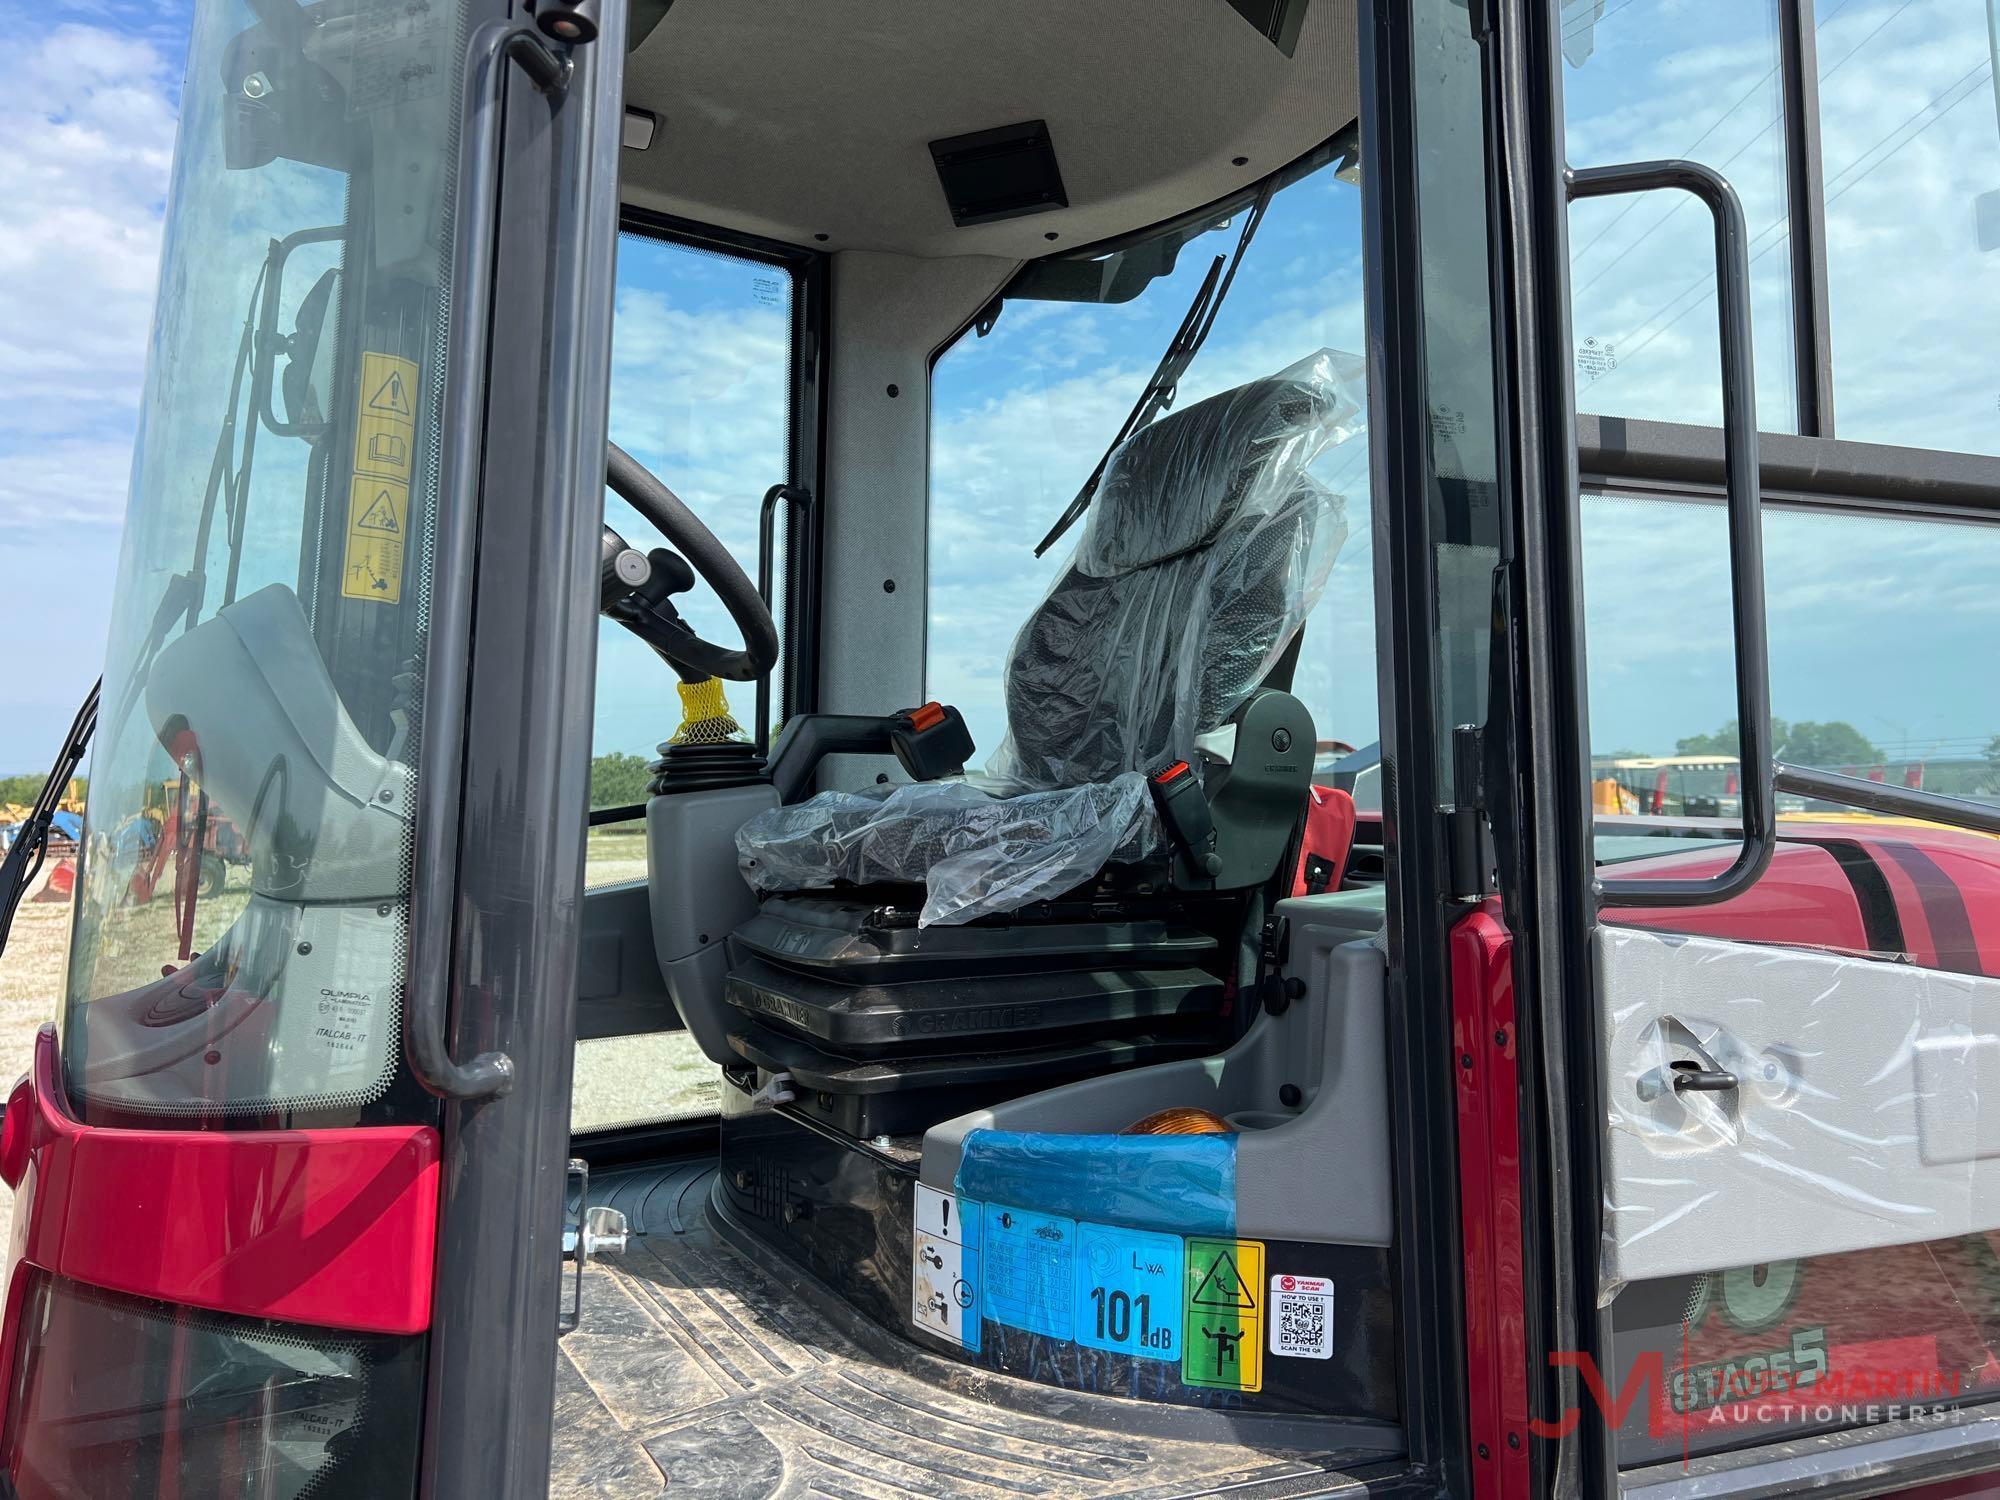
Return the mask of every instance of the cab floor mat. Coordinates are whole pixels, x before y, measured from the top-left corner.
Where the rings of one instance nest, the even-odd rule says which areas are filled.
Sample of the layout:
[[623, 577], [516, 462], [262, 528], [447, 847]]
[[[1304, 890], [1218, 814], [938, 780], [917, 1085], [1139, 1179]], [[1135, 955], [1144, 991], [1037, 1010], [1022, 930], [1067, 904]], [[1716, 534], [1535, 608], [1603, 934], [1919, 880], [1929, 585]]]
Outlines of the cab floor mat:
[[[1380, 1462], [1380, 1452], [1278, 1448], [1223, 1413], [1195, 1412], [1187, 1424], [1198, 1438], [1133, 1433], [1134, 1402], [1049, 1389], [973, 1370], [841, 1324], [844, 1310], [805, 1293], [788, 1265], [760, 1266], [716, 1236], [706, 1220], [713, 1162], [595, 1174], [589, 1199], [625, 1210], [632, 1233], [625, 1254], [594, 1263], [586, 1271], [581, 1325], [559, 1342], [552, 1495], [670, 1496], [702, 1500], [906, 1500], [912, 1496], [959, 1500], [1046, 1496], [1158, 1500], [1226, 1491], [1256, 1497], [1332, 1493], [1359, 1484], [1347, 1466]], [[996, 1382], [1009, 1386], [1006, 1405], [964, 1394]]]

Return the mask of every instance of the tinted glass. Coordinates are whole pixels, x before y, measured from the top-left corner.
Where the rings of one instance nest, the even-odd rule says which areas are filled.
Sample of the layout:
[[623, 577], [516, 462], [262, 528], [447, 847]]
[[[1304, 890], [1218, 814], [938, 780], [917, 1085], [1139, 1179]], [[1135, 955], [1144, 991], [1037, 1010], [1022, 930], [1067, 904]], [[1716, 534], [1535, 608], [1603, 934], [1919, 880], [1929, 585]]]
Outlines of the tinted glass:
[[424, 667], [456, 139], [458, 7], [356, 0], [297, 38], [274, 33], [243, 0], [205, 0], [195, 11], [146, 391], [109, 635], [103, 706], [92, 766], [64, 1033], [70, 1100], [80, 1114], [224, 1118], [286, 1108], [352, 1115], [382, 1096], [396, 1074]]

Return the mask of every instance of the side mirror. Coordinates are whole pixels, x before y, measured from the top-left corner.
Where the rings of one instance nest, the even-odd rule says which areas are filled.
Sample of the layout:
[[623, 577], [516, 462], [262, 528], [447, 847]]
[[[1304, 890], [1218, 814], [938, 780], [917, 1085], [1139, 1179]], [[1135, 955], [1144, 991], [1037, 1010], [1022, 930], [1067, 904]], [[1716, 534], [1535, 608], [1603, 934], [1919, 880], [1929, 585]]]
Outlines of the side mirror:
[[299, 304], [292, 334], [283, 347], [288, 360], [280, 378], [285, 425], [304, 436], [316, 436], [329, 420], [327, 395], [332, 377], [334, 341], [323, 338], [327, 316], [338, 282], [338, 270], [327, 269]]
[[[320, 258], [333, 260], [298, 303], [289, 337], [279, 332], [282, 298], [288, 264], [299, 247], [344, 242], [345, 230], [339, 225], [302, 230], [268, 244], [256, 316], [251, 404], [256, 418], [275, 435], [316, 440], [329, 424], [334, 340], [326, 336], [329, 311], [335, 299], [340, 280], [338, 252]], [[273, 404], [280, 395], [286, 412], [281, 420]], [[280, 378], [277, 368], [279, 355], [285, 356], [286, 366]]]

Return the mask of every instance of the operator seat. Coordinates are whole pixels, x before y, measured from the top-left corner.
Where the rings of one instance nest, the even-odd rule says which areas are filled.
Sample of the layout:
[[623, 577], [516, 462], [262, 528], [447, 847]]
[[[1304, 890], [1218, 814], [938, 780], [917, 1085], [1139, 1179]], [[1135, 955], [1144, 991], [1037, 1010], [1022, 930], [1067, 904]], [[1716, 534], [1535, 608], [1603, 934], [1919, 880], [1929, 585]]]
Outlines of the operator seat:
[[[1014, 641], [1003, 680], [1009, 730], [980, 778], [821, 795], [751, 820], [736, 837], [745, 877], [762, 892], [893, 882], [927, 886], [919, 925], [966, 922], [1067, 893], [1112, 863], [1131, 864], [1165, 852], [1172, 841], [1156, 816], [1146, 777], [1181, 761], [1196, 768], [1232, 758], [1223, 747], [1203, 757], [1204, 737], [1224, 728], [1271, 673], [1314, 604], [1345, 534], [1339, 499], [1305, 471], [1325, 445], [1356, 430], [1360, 418], [1349, 360], [1324, 350], [1288, 370], [1214, 396], [1142, 429], [1111, 456], [1076, 551]], [[1289, 787], [1273, 822], [1259, 799], [1255, 828], [1230, 825], [1217, 830], [1218, 885], [1236, 889], [1264, 880], [1304, 805], [1305, 789]], [[1310, 771], [1309, 745], [1292, 756]]]
[[[828, 793], [752, 815], [735, 834], [740, 866], [761, 904], [727, 939], [726, 1020], [703, 1018], [765, 1091], [855, 1136], [907, 1133], [980, 1104], [1115, 1069], [1217, 1050], [1243, 1020], [1234, 1002], [1244, 943], [1305, 813], [1315, 740], [1309, 713], [1289, 692], [1267, 685], [1317, 597], [1346, 532], [1339, 499], [1305, 471], [1324, 448], [1361, 428], [1359, 361], [1324, 350], [1287, 370], [1209, 398], [1141, 429], [1110, 457], [1076, 551], [1015, 639], [1004, 676], [1009, 729], [982, 776]], [[1183, 762], [1173, 796], [1156, 799], [1148, 777]], [[774, 781], [797, 781], [783, 737], [773, 753]]]

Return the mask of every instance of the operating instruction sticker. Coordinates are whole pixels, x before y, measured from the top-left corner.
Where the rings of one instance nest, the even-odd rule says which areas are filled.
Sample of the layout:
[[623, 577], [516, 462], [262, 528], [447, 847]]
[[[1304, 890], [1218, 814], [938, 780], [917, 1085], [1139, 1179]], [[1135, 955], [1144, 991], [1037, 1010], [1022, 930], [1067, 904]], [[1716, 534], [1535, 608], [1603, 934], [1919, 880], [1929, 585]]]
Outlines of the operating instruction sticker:
[[343, 597], [395, 604], [400, 600], [410, 509], [418, 367], [406, 358], [370, 351], [362, 354], [353, 462], [349, 489], [342, 585]]
[[1089, 1223], [1077, 1224], [1078, 1255], [1073, 1322], [1076, 1343], [1136, 1357], [1164, 1360], [1181, 1358], [1183, 1259], [1183, 1242], [1178, 1236]]
[[980, 1300], [984, 1316], [1013, 1327], [1067, 1341], [1074, 1339], [1074, 1323], [1077, 1223], [1072, 1219], [990, 1202], [983, 1207], [981, 1227], [983, 1264]]
[[979, 1222], [980, 1206], [919, 1184], [915, 1188], [912, 1253], [912, 1323], [919, 1328], [974, 1352], [980, 1351], [981, 1308], [979, 1298], [980, 1275]]
[[1261, 1390], [1264, 1268], [1264, 1244], [1258, 1240], [1190, 1238], [1186, 1241], [1185, 1304], [1186, 1333], [1181, 1382], [1186, 1385], [1255, 1392]]

